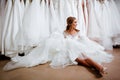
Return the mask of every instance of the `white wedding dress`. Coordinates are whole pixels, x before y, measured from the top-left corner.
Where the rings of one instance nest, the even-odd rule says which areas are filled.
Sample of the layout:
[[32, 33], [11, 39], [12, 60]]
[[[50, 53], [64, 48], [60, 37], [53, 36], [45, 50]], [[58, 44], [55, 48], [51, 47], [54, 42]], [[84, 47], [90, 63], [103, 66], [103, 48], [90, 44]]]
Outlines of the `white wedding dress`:
[[120, 34], [120, 13], [118, 9], [117, 5], [116, 5], [114, 0], [110, 0], [109, 3], [109, 7], [112, 15], [111, 15], [112, 17], [111, 21], [112, 19], [112, 28], [113, 36], [115, 36], [119, 34]]
[[119, 34], [120, 30], [117, 28], [120, 28], [120, 27], [118, 27], [120, 24], [120, 23], [117, 22], [120, 22], [120, 0], [114, 0], [116, 1], [112, 0], [110, 1], [111, 5], [112, 9], [113, 8], [112, 12], [115, 14], [112, 16], [117, 16], [113, 18], [116, 18], [116, 20], [113, 19], [114, 22], [113, 23], [115, 22], [116, 24], [117, 25], [112, 28], [116, 29], [117, 35], [113, 37], [113, 45], [120, 45], [120, 32]]
[[81, 30], [82, 34], [86, 35], [86, 28], [84, 15], [85, 15], [83, 11], [83, 6], [82, 5], [84, 4], [83, 0], [77, 0], [77, 7], [78, 19], [78, 29]]
[[111, 62], [113, 58], [113, 56], [112, 55], [105, 52], [103, 47], [96, 43], [90, 40], [85, 36], [81, 35], [81, 33], [79, 32], [73, 35], [69, 35], [69, 34], [65, 32], [61, 34], [61, 33], [56, 32], [52, 34], [51, 34], [50, 38], [46, 39], [42, 44], [32, 50], [29, 54], [22, 57], [18, 56], [15, 57], [11, 59], [11, 61], [7, 63], [4, 67], [4, 70], [10, 70], [22, 67], [32, 67], [40, 64], [44, 64], [48, 62], [50, 62], [50, 66], [53, 68], [63, 68], [69, 65], [75, 65], [78, 63], [74, 60], [78, 57], [84, 59], [86, 58], [82, 55], [85, 55], [90, 58], [94, 60], [96, 62], [100, 64], [105, 63]]
[[120, 1], [118, 1], [116, 0], [117, 3], [116, 4], [114, 0], [110, 0], [109, 2], [109, 6], [111, 10], [110, 9], [112, 16], [112, 20], [111, 18], [112, 22], [111, 21], [112, 26], [113, 38], [112, 37], [113, 41], [113, 45], [120, 45], [120, 22], [119, 24], [120, 20], [120, 13], [119, 9]]
[[23, 31], [22, 29], [23, 33], [23, 44], [27, 50], [28, 49], [31, 47], [36, 46], [42, 41], [49, 36], [49, 27], [45, 25], [48, 23], [45, 23], [45, 11], [44, 13], [45, 8], [43, 4], [41, 3], [40, 5], [40, 0], [33, 0], [25, 10], [23, 18], [23, 26], [22, 24]]
[[6, 1], [5, 0], [0, 0], [0, 50], [2, 53], [2, 39], [3, 29], [4, 17], [5, 19], [4, 15], [5, 13]]
[[6, 11], [5, 15], [5, 19], [4, 23], [5, 21], [4, 26], [2, 39], [2, 43], [3, 55], [5, 50], [5, 55], [9, 57], [14, 57], [12, 56], [16, 55], [18, 48], [18, 44], [20, 40], [21, 39], [17, 39], [17, 35], [19, 30], [20, 30], [21, 24], [22, 26], [21, 22], [22, 18], [21, 20], [22, 16], [21, 17], [22, 13], [21, 14], [22, 10], [21, 5], [19, 0], [15, 0], [13, 5], [11, 0], [9, 0], [7, 3], [6, 7], [5, 11], [6, 9], [5, 13]]
[[5, 11], [3, 24], [3, 28], [2, 41], [2, 54], [5, 54], [5, 50], [4, 52], [5, 46], [5, 38], [7, 30], [8, 25], [10, 20], [10, 16], [12, 8], [12, 0], [8, 0], [6, 4]]
[[86, 35], [87, 35], [88, 27], [88, 9], [87, 11], [88, 6], [87, 8], [88, 4], [87, 6], [88, 0], [83, 0], [84, 2], [84, 12], [85, 18], [84, 16], [85, 20], [85, 25], [86, 29], [85, 27], [86, 31]]
[[58, 20], [59, 20], [55, 10], [54, 8], [53, 1], [51, 0], [48, 5], [49, 5], [49, 24], [50, 28], [49, 26], [50, 34], [56, 31], [57, 30], [59, 30], [60, 26], [60, 24]]
[[98, 42], [101, 38], [101, 29], [98, 23], [98, 20], [96, 19], [95, 8], [94, 10], [95, 6], [95, 0], [88, 0], [88, 11], [89, 9], [88, 13], [89, 11], [89, 16], [88, 29], [88, 37], [94, 40], [98, 40]]
[[99, 44], [102, 44], [104, 46], [106, 50], [112, 50], [112, 32], [113, 34], [111, 27], [111, 15], [110, 17], [111, 12], [110, 14], [109, 9], [107, 6], [108, 2], [107, 0], [103, 1], [102, 2], [98, 1], [95, 0], [95, 8], [94, 6], [95, 10], [96, 18], [101, 30], [100, 34], [101, 36], [101, 43]]

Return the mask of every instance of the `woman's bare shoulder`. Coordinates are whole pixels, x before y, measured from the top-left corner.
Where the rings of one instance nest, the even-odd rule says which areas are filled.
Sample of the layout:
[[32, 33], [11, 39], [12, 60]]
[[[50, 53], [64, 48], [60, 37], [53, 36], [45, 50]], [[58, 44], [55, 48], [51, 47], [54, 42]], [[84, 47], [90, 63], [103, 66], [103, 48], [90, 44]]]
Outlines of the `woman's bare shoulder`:
[[76, 29], [76, 32], [79, 33], [81, 31], [78, 29]]

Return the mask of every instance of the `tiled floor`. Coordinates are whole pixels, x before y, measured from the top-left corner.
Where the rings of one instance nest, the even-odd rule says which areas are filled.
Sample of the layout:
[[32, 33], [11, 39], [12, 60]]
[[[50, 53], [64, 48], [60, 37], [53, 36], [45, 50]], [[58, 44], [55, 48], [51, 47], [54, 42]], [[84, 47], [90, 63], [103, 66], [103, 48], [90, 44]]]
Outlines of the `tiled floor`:
[[82, 66], [69, 66], [63, 69], [54, 69], [50, 68], [49, 64], [41, 65], [36, 66], [31, 68], [22, 68], [10, 71], [5, 72], [5, 71], [2, 70], [3, 66], [10, 60], [0, 60], [0, 80], [120, 80], [120, 47], [119, 49], [115, 49], [112, 51], [110, 52], [113, 52], [114, 58], [114, 59], [111, 63], [107, 65], [108, 69], [108, 74], [106, 74], [102, 77], [100, 77], [93, 71], [92, 71], [89, 69]]

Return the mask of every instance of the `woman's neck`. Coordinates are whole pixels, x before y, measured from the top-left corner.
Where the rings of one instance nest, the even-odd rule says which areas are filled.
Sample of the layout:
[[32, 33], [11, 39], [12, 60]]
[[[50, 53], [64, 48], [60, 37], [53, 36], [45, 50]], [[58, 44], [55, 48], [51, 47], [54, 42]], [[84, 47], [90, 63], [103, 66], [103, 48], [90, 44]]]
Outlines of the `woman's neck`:
[[71, 31], [75, 31], [75, 29], [74, 28], [71, 28], [67, 31], [73, 32]]
[[76, 33], [77, 31], [73, 28], [74, 29], [70, 29], [66, 32], [71, 35], [77, 34]]

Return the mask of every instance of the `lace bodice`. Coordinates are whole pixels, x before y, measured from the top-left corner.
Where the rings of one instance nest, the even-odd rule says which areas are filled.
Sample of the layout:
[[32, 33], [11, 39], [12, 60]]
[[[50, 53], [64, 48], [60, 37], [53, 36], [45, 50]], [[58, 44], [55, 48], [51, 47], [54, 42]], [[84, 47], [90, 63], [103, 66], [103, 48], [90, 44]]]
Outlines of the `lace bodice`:
[[64, 36], [65, 38], [78, 39], [80, 38], [80, 32], [76, 32], [78, 33], [72, 35], [67, 33], [68, 32], [64, 32]]

